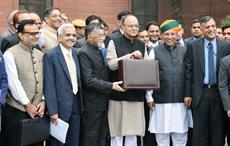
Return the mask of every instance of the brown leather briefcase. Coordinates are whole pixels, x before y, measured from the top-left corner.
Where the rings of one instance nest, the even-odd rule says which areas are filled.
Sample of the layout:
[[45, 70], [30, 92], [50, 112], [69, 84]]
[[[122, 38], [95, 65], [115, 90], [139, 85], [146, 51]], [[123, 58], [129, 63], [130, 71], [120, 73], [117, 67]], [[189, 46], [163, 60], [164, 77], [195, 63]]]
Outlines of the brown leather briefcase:
[[160, 87], [159, 76], [159, 70], [158, 61], [154, 60], [144, 60], [130, 59], [126, 59], [124, 60], [120, 60], [118, 63], [119, 80], [123, 81], [123, 88], [126, 89], [155, 89]]

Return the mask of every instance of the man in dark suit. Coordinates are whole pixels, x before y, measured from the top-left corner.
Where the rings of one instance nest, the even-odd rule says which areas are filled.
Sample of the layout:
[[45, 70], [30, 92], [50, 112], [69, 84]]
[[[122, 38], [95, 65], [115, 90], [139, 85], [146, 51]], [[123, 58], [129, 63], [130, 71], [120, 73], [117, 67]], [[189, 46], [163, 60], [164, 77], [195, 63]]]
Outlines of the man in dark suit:
[[0, 145], [4, 145], [3, 131], [2, 133], [1, 130], [3, 127], [2, 122], [1, 118], [2, 120], [2, 115], [1, 117], [3, 105], [5, 102], [5, 98], [7, 94], [8, 86], [7, 74], [6, 73], [5, 66], [3, 58], [1, 51], [0, 52]]
[[199, 19], [194, 19], [196, 20], [193, 20], [191, 27], [191, 32], [192, 36], [185, 39], [185, 43], [189, 42], [187, 41], [192, 41], [198, 39], [202, 37], [201, 24]]
[[[13, 34], [15, 35], [11, 35], [3, 38], [2, 39], [0, 46], [2, 53], [3, 53], [9, 48], [19, 43], [20, 41], [20, 40], [17, 34]], [[28, 12], [24, 10], [19, 10], [14, 14], [13, 19], [13, 24], [15, 28], [16, 30], [20, 21], [21, 22], [23, 20], [31, 19], [31, 18]]]
[[81, 146], [103, 146], [107, 145], [106, 142], [106, 136], [108, 133], [108, 122], [107, 115], [109, 95], [108, 95], [112, 90], [121, 91], [125, 91], [118, 85], [122, 82], [112, 82], [114, 83], [108, 81], [107, 68], [105, 56], [103, 56], [102, 47], [103, 46], [104, 30], [101, 26], [101, 24], [90, 24], [86, 26], [87, 38], [87, 42], [85, 46], [79, 50], [79, 60], [81, 68], [82, 81], [83, 89], [83, 97], [84, 109], [82, 117], [82, 123], [81, 127], [82, 131], [81, 137], [82, 136]]
[[[58, 30], [58, 37], [59, 45], [54, 48], [50, 50], [45, 54], [43, 59], [44, 61], [44, 95], [45, 95], [48, 112], [53, 123], [58, 123], [59, 119], [63, 120], [69, 124], [69, 127], [67, 133], [66, 142], [64, 146], [79, 146], [80, 119], [80, 115], [82, 108], [82, 101], [81, 82], [79, 65], [77, 55], [77, 51], [73, 47], [76, 42], [76, 32], [74, 27], [72, 24], [66, 23], [61, 26]], [[63, 146], [63, 144], [51, 137], [50, 142], [50, 146]]]
[[218, 85], [220, 94], [224, 108], [225, 112], [225, 132], [227, 139], [227, 143], [230, 144], [230, 136], [229, 138], [230, 132], [230, 113], [230, 91], [229, 89], [230, 85], [229, 80], [230, 82], [230, 55], [229, 55], [220, 60], [220, 64], [219, 73], [218, 80], [219, 78]]
[[217, 76], [217, 71], [218, 73], [220, 59], [228, 54], [230, 50], [230, 46], [224, 42], [216, 38], [216, 24], [214, 18], [210, 16], [204, 16], [201, 20], [201, 29], [205, 37], [188, 43], [187, 47], [187, 51], [185, 61], [186, 61], [185, 88], [185, 96], [184, 100], [185, 104], [189, 107], [192, 101], [194, 125], [193, 130], [193, 146], [224, 146], [224, 131], [223, 127], [224, 121], [223, 119], [224, 115], [223, 106], [219, 94], [217, 85], [218, 81]]

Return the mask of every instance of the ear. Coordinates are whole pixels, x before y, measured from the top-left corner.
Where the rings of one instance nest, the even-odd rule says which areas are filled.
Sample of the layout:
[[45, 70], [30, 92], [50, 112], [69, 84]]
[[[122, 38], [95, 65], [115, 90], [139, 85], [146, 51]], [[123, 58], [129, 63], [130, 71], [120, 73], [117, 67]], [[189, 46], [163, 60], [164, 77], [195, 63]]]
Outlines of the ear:
[[124, 31], [124, 26], [125, 25], [121, 24], [121, 30]]
[[57, 39], [59, 43], [61, 40], [61, 35], [58, 35]]
[[18, 35], [21, 41], [22, 39], [23, 41], [23, 37], [24, 38], [22, 33], [18, 33]]
[[44, 19], [46, 23], [49, 22], [49, 19], [47, 15]]

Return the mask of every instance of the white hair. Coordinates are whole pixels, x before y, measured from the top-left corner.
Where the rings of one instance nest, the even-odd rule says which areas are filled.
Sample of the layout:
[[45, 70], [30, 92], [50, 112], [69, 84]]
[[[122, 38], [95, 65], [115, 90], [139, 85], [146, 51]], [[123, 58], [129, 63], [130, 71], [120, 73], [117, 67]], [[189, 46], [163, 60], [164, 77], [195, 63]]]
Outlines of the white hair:
[[65, 29], [68, 28], [74, 28], [75, 29], [74, 25], [70, 23], [65, 23], [63, 24], [59, 27], [57, 31], [58, 35], [59, 36], [63, 34]]

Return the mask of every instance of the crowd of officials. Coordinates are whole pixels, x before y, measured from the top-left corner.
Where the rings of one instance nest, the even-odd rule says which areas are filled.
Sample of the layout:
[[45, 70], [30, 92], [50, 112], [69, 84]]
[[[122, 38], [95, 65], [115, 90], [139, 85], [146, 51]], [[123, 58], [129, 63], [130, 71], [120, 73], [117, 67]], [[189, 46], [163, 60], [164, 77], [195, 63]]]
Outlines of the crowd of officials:
[[[9, 26], [0, 36], [0, 91], [0, 119], [1, 127], [0, 146], [19, 146], [20, 138], [20, 121], [29, 118], [41, 117], [47, 114], [52, 122], [58, 124], [59, 120], [63, 120], [69, 124], [65, 145], [51, 136], [48, 140], [33, 144], [31, 146], [139, 146], [224, 146], [226, 136], [228, 145], [230, 142], [230, 59], [230, 24], [218, 29], [214, 18], [210, 16], [199, 17], [191, 23], [191, 37], [183, 39], [183, 25], [173, 19], [166, 20], [160, 24], [153, 21], [147, 23], [145, 29], [141, 29], [137, 17], [128, 11], [122, 11], [117, 16], [118, 28], [109, 35], [107, 23], [96, 15], [87, 16], [86, 20], [77, 19], [70, 21], [67, 15], [58, 8], [48, 8], [44, 13], [43, 21], [36, 13], [23, 10], [15, 10], [10, 13], [7, 18]], [[124, 59], [142, 59], [157, 60], [159, 64], [160, 88], [151, 90], [123, 89], [118, 77], [118, 62]]]

